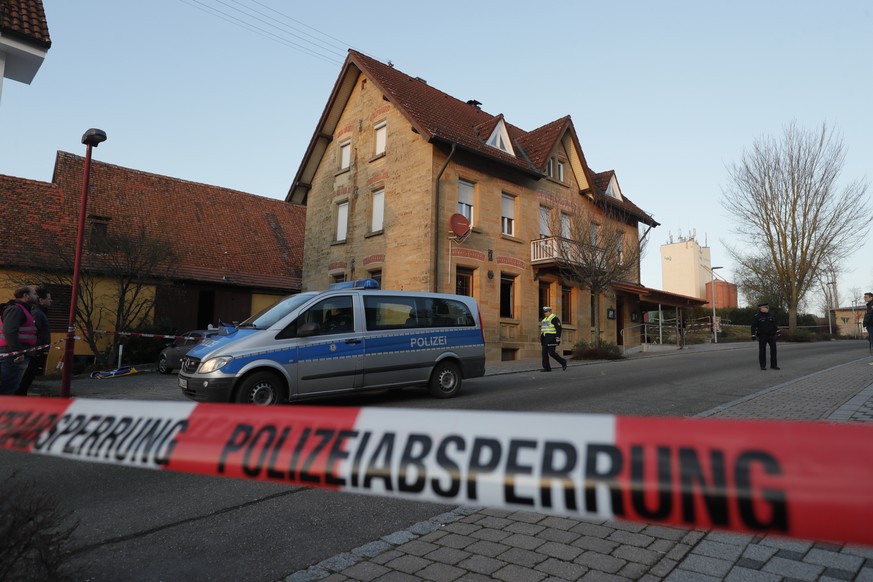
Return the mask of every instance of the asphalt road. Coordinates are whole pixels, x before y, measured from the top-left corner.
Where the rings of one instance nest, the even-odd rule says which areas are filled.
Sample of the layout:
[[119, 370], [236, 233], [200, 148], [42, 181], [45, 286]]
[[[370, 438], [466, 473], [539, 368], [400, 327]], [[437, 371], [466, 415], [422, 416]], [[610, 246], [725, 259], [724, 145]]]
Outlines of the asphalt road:
[[[312, 564], [446, 511], [450, 507], [274, 485], [85, 463], [0, 451], [0, 480], [17, 470], [17, 479], [34, 482], [38, 491], [58, 499], [79, 521], [70, 565], [80, 572], [75, 579], [92, 581], [129, 580], [234, 580], [275, 581]], [[779, 344], [781, 371], [759, 371], [755, 344], [749, 343], [715, 351], [685, 351], [613, 362], [572, 366], [568, 371], [507, 373], [469, 381], [458, 399], [434, 400], [418, 389], [314, 401], [317, 405], [395, 408], [477, 409], [683, 416], [692, 415], [774, 385], [860, 357], [854, 342], [825, 342], [811, 344]], [[112, 379], [116, 397], [184, 400], [175, 384], [175, 376], [144, 375]]]

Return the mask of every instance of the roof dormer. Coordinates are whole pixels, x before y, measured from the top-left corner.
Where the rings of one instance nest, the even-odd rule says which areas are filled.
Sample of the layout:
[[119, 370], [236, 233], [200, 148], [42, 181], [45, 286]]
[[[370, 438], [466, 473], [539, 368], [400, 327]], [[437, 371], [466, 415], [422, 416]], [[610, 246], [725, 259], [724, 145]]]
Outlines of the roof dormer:
[[486, 142], [487, 145], [500, 150], [510, 155], [515, 156], [504, 121], [501, 117], [495, 126], [490, 136]]
[[604, 192], [606, 196], [613, 198], [617, 200], [622, 201], [623, 199], [617, 180], [614, 174], [613, 174], [610, 179], [608, 184]]

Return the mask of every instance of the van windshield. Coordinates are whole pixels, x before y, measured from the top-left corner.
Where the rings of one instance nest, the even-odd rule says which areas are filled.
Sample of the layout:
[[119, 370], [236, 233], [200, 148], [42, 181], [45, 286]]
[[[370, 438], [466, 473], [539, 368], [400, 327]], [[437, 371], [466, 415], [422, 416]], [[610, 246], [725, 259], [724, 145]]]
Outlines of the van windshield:
[[239, 328], [246, 328], [267, 329], [290, 313], [304, 303], [319, 294], [318, 292], [307, 292], [285, 297], [274, 304], [247, 319], [238, 325]]

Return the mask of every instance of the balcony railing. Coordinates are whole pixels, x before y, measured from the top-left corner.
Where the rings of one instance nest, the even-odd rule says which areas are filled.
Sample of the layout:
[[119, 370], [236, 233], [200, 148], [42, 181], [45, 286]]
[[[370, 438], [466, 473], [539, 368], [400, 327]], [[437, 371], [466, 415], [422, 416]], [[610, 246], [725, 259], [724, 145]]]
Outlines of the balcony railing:
[[563, 261], [578, 264], [585, 264], [587, 258], [589, 262], [598, 262], [604, 258], [602, 256], [604, 249], [590, 245], [579, 245], [575, 241], [561, 237], [546, 237], [531, 241], [531, 263], [540, 265]]

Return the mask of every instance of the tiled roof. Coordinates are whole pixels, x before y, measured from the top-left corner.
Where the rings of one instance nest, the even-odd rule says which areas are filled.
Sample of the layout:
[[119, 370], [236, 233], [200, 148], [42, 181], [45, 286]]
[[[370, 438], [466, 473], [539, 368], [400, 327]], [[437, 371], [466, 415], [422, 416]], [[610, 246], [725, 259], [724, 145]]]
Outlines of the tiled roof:
[[[144, 172], [92, 160], [87, 215], [109, 218], [109, 231], [129, 230], [143, 225], [152, 237], [162, 238], [178, 258], [176, 279], [284, 291], [300, 290], [301, 284], [305, 207], [237, 191]], [[52, 184], [0, 175], [0, 195], [5, 219], [0, 222], [0, 264], [9, 267], [33, 267], [56, 263], [43, 239], [48, 236], [73, 256], [85, 158], [58, 151]], [[85, 262], [93, 260], [86, 251]], [[26, 209], [16, 215], [15, 208]]]
[[661, 225], [652, 218], [652, 217], [623, 195], [621, 200], [612, 197], [607, 195], [606, 191], [612, 178], [616, 176], [614, 170], [607, 171], [594, 174], [594, 182], [597, 192], [595, 196], [595, 201], [601, 204], [609, 205], [635, 217], [640, 221], [653, 227]]
[[0, 0], [0, 33], [19, 37], [23, 40], [48, 49], [51, 45], [48, 27], [42, 0]]

